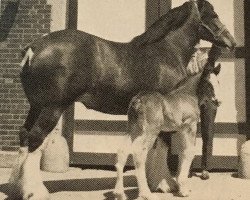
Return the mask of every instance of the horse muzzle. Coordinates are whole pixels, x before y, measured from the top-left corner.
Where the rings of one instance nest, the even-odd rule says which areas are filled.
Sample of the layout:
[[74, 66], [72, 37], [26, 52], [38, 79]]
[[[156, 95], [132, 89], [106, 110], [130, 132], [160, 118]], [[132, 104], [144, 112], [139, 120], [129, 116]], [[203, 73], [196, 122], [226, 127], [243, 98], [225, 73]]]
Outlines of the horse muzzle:
[[227, 31], [226, 32], [224, 38], [223, 36], [223, 41], [225, 45], [226, 48], [231, 51], [235, 49], [236, 45], [237, 45], [235, 40], [231, 34]]

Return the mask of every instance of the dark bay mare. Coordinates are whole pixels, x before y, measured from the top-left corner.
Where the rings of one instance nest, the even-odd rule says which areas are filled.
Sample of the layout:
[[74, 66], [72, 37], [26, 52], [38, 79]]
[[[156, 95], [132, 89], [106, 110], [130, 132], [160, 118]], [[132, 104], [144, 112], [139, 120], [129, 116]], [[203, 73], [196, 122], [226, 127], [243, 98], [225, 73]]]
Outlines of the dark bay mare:
[[52, 33], [39, 39], [27, 47], [21, 64], [22, 68], [21, 79], [25, 93], [30, 103], [30, 109], [24, 125], [20, 132], [20, 159], [12, 175], [10, 183], [17, 190], [17, 194], [23, 198], [31, 196], [35, 199], [42, 195], [44, 199], [49, 198], [40, 178], [28, 182], [26, 177], [30, 175], [30, 170], [32, 164], [37, 166], [41, 149], [47, 144], [45, 139], [49, 132], [53, 130], [64, 110], [75, 101], [81, 101], [86, 107], [107, 113], [116, 114], [126, 114], [129, 102], [133, 96], [142, 90], [155, 91], [166, 94], [177, 84], [188, 76], [186, 68], [191, 56], [195, 50], [195, 46], [201, 39], [209, 41], [218, 46], [225, 47], [231, 49], [236, 45], [234, 39], [219, 19], [212, 6], [207, 0], [187, 1], [182, 6], [172, 9], [151, 26], [145, 33], [136, 37], [129, 43], [120, 43], [109, 41], [81, 31], [73, 30], [65, 30]]

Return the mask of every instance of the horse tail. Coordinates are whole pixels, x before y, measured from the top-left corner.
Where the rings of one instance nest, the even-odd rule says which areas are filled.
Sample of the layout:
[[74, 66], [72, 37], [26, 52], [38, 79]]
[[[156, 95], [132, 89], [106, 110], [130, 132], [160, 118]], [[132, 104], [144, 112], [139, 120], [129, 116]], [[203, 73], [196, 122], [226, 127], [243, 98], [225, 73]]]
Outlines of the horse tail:
[[23, 58], [20, 64], [20, 67], [22, 67], [22, 69], [20, 73], [20, 77], [23, 88], [26, 95], [26, 97], [29, 92], [30, 94], [30, 90], [29, 87], [26, 86], [31, 85], [36, 80], [33, 80], [30, 67], [31, 66], [31, 62], [34, 55], [34, 53], [33, 49], [29, 44], [28, 46], [24, 48], [23, 53], [22, 51]]
[[[21, 67], [24, 67], [27, 63], [28, 61], [28, 66], [32, 65], [31, 64], [32, 59], [34, 55], [34, 51], [39, 44], [39, 42], [37, 45], [36, 41], [35, 41], [31, 43], [24, 47], [24, 48], [21, 53], [23, 58], [20, 64]], [[48, 35], [48, 33], [44, 34], [43, 33], [42, 38]]]
[[29, 67], [31, 65], [31, 61], [34, 55], [34, 53], [31, 47], [29, 46], [27, 46], [24, 50], [24, 55], [22, 60], [20, 64], [21, 67], [24, 67], [28, 62]]

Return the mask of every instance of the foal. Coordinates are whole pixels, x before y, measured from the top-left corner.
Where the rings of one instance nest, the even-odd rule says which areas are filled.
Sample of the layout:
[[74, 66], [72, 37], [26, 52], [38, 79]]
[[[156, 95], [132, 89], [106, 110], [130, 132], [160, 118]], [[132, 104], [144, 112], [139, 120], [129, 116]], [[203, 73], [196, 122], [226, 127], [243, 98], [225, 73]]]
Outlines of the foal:
[[217, 100], [219, 83], [217, 79], [217, 76], [220, 70], [220, 63], [217, 67], [213, 67], [207, 64], [201, 72], [180, 83], [178, 87], [169, 94], [163, 95], [157, 92], [141, 92], [132, 99], [128, 111], [128, 127], [127, 140], [118, 152], [116, 168], [117, 170], [117, 181], [114, 194], [121, 199], [125, 199], [123, 184], [123, 169], [129, 154], [132, 153], [134, 161], [137, 181], [139, 189], [139, 196], [143, 199], [156, 199], [156, 197], [151, 193], [147, 183], [145, 171], [145, 164], [148, 152], [153, 145], [160, 131], [170, 132], [171, 131], [175, 131], [178, 138], [178, 149], [179, 163], [176, 183], [175, 184], [175, 188], [170, 188], [172, 191], [177, 189], [179, 196], [188, 196], [188, 190], [186, 187], [186, 183], [191, 163], [194, 157], [195, 143], [196, 139], [197, 125], [200, 116], [199, 109], [199, 105], [204, 99], [204, 93], [201, 94], [196, 92], [201, 88], [205, 91], [209, 92], [213, 94], [213, 98]]

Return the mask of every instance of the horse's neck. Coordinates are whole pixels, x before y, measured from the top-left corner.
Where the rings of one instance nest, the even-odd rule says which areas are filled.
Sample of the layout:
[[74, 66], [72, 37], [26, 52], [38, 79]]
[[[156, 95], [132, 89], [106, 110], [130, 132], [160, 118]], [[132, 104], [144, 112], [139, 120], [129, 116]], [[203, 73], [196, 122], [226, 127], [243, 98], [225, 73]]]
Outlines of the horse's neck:
[[[198, 34], [199, 22], [199, 16], [198, 12], [194, 6], [190, 6], [192, 7], [182, 7], [190, 10], [187, 12], [189, 13], [186, 17], [186, 19], [182, 19], [184, 22], [181, 26], [170, 32], [162, 37], [162, 39], [158, 41], [158, 45], [163, 52], [165, 48], [166, 53], [172, 55], [174, 59], [178, 62], [178, 66], [186, 69], [186, 67], [188, 64], [190, 60], [192, 55], [195, 51], [195, 46], [199, 43], [200, 39]], [[185, 15], [183, 15], [179, 17], [185, 17]]]
[[194, 32], [193, 30], [197, 27], [191, 27], [191, 24], [190, 27], [185, 26], [185, 27], [182, 28], [181, 27], [179, 31], [172, 34], [166, 37], [164, 41], [162, 41], [162, 45], [166, 45], [170, 47], [171, 48], [170, 51], [174, 51], [173, 54], [173, 55], [177, 57], [177, 59], [181, 61], [180, 65], [187, 66], [191, 58], [191, 57], [195, 51], [195, 46], [199, 43], [199, 39], [198, 37], [194, 37]]
[[199, 42], [200, 40], [198, 34], [198, 24], [196, 16], [193, 15], [195, 14], [191, 14], [185, 24], [181, 27], [175, 31], [165, 36], [164, 40], [161, 41], [162, 45], [166, 45], [170, 46], [173, 50], [177, 52], [175, 55], [181, 57], [182, 63], [184, 66], [188, 66], [187, 65], [190, 60], [192, 55], [195, 51], [195, 47]]
[[172, 31], [176, 31], [174, 30], [181, 25], [186, 19], [189, 14], [190, 16], [190, 7], [188, 1], [181, 6], [174, 8], [170, 10], [158, 20], [149, 27], [147, 31], [140, 35], [134, 38], [131, 42], [136, 46], [143, 46], [152, 44], [160, 41], [161, 40], [168, 34]]

